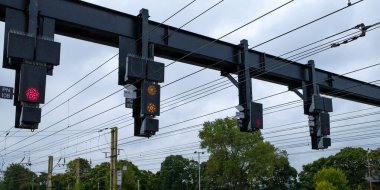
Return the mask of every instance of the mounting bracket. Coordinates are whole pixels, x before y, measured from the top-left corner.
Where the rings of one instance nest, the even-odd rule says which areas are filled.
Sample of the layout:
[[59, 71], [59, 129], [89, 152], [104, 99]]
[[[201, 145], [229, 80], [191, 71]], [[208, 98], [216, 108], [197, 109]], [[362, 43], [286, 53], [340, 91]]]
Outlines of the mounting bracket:
[[238, 112], [235, 114], [238, 119], [238, 126], [240, 131], [247, 132], [251, 132], [256, 131], [263, 128], [263, 119], [262, 104], [252, 102], [252, 85], [251, 81], [250, 68], [248, 60], [248, 40], [241, 40], [240, 44], [239, 55], [239, 61], [240, 63], [237, 68], [238, 79], [237, 81], [228, 73], [222, 72], [221, 75], [226, 77], [238, 88], [239, 98], [239, 105], [237, 106]]
[[305, 70], [305, 78], [307, 82], [302, 82], [303, 95], [296, 88], [290, 87], [288, 89], [292, 91], [302, 99], [304, 103], [304, 114], [308, 115], [309, 121], [309, 130], [311, 138], [312, 149], [323, 149], [327, 148], [331, 146], [330, 131], [330, 122], [328, 113], [333, 111], [332, 103], [332, 99], [320, 96], [319, 86], [317, 84], [317, 78], [315, 70], [315, 64], [313, 60], [309, 60], [307, 66], [308, 70]]
[[[126, 108], [133, 108], [134, 126], [134, 136], [149, 137], [153, 135], [158, 131], [159, 121], [154, 117], [159, 115], [159, 101], [160, 87], [157, 83], [164, 82], [164, 63], [153, 62], [154, 56], [154, 44], [149, 44], [149, 27], [148, 22], [149, 14], [147, 9], [141, 9], [137, 18], [139, 39], [132, 42], [128, 38], [121, 36], [119, 38], [120, 42], [119, 49], [119, 84], [124, 86], [127, 88], [133, 88], [133, 97], [126, 98]], [[155, 106], [148, 108], [152, 111], [147, 114], [147, 101], [146, 90], [151, 88], [155, 89], [150, 93], [157, 94], [154, 105], [150, 101], [150, 106]]]
[[[32, 130], [37, 129], [40, 122], [41, 109], [39, 107], [39, 103], [44, 103], [46, 79], [46, 75], [53, 75], [53, 67], [59, 65], [60, 57], [60, 43], [54, 42], [55, 26], [55, 20], [50, 18], [39, 15], [39, 7], [38, 0], [30, 0], [28, 5], [26, 14], [21, 11], [8, 8], [5, 10], [6, 14], [5, 18], [6, 22], [5, 29], [4, 47], [3, 66], [5, 68], [13, 69], [16, 71], [15, 78], [15, 92], [14, 105], [16, 106], [15, 123], [15, 128], [23, 128]], [[30, 83], [30, 78], [33, 78], [41, 83], [43, 92], [40, 92], [41, 99], [37, 102], [29, 102], [24, 100], [25, 86]]]

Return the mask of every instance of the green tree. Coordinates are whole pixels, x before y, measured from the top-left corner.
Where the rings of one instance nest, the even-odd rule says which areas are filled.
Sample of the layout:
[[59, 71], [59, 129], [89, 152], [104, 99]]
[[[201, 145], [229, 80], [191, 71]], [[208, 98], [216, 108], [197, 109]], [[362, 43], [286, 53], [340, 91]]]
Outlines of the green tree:
[[0, 183], [0, 189], [6, 189], [5, 183], [4, 180], [1, 180]]
[[206, 122], [199, 134], [201, 141], [201, 148], [207, 148], [210, 155], [205, 167], [204, 180], [210, 182], [205, 186], [211, 189], [279, 189], [283, 188], [287, 189], [291, 188], [289, 183], [294, 183], [297, 175], [296, 170], [288, 164], [286, 153], [278, 151], [275, 147], [268, 142], [264, 142], [262, 137], [260, 131], [252, 133], [243, 133], [238, 130], [237, 125], [237, 119], [227, 118], [224, 119], [218, 119], [213, 122]]
[[[81, 190], [86, 188], [87, 184], [83, 184], [80, 182], [87, 182], [89, 181], [88, 174], [89, 173], [91, 169], [91, 165], [89, 164], [88, 160], [81, 158], [77, 158], [77, 159], [70, 161], [67, 165], [66, 174], [68, 175], [67, 177], [69, 186], [75, 188], [75, 190]], [[78, 165], [79, 167], [79, 173], [77, 172], [78, 170]], [[79, 179], [79, 183], [77, 183], [78, 181]]]
[[37, 180], [36, 178], [35, 183], [39, 184], [39, 188], [44, 190], [45, 189], [47, 188], [47, 173], [43, 172], [37, 177]]
[[316, 186], [315, 190], [338, 190], [337, 188], [327, 181], [321, 181], [316, 183]]
[[333, 168], [323, 168], [323, 169], [316, 173], [314, 177], [315, 184], [316, 188], [318, 185], [320, 186], [324, 185], [325, 187], [327, 183], [321, 184], [321, 182], [327, 182], [330, 184], [330, 188], [335, 188], [341, 190], [346, 190], [348, 189], [347, 184], [348, 182], [344, 173], [342, 170]]
[[[137, 182], [138, 178], [139, 170], [135, 165], [128, 161], [124, 160], [119, 160], [118, 163], [118, 170], [122, 171], [122, 184], [121, 189], [124, 190], [136, 189], [137, 190]], [[123, 166], [126, 170], [124, 172], [123, 168]]]
[[307, 189], [309, 190], [314, 189], [314, 183], [313, 178], [316, 173], [323, 168], [333, 167], [342, 170], [347, 178], [348, 182], [348, 187], [351, 189], [361, 189], [360, 187], [365, 183], [366, 183], [365, 179], [366, 171], [366, 151], [361, 148], [354, 148], [348, 147], [343, 149], [338, 153], [334, 155], [324, 158], [319, 159], [309, 164], [303, 166], [303, 171], [299, 175], [300, 184], [303, 189]]
[[184, 158], [179, 155], [172, 155], [165, 158], [165, 160], [161, 163], [161, 167], [159, 179], [160, 179], [161, 188], [165, 190], [190, 189], [195, 189], [197, 182], [197, 162]]
[[159, 181], [159, 175], [157, 175], [149, 171], [143, 170], [141, 170], [139, 174], [140, 185], [140, 189], [143, 190], [154, 190], [159, 189], [160, 186]]
[[348, 180], [348, 184], [350, 188], [351, 189], [355, 189], [363, 183], [365, 183], [365, 176], [367, 172], [366, 157], [366, 153], [367, 153], [364, 149], [360, 148], [354, 148], [348, 147], [343, 149], [338, 153], [332, 156], [328, 160], [326, 164], [326, 167], [332, 167], [337, 168], [343, 171]]
[[371, 151], [368, 155], [368, 157], [370, 164], [372, 167], [372, 172], [371, 170], [372, 175], [380, 177], [380, 149], [375, 149], [377, 150], [371, 150]]
[[31, 171], [27, 168], [20, 164], [10, 164], [7, 168], [4, 173], [4, 180], [3, 185], [4, 189], [11, 190], [17, 190], [25, 188], [27, 186], [31, 187], [33, 179], [37, 179], [37, 175], [33, 172]]
[[[104, 162], [99, 165], [97, 165], [93, 168], [89, 170], [89, 171], [86, 175], [86, 181], [82, 182], [82, 185], [84, 189], [97, 189], [98, 183], [99, 185], [99, 189], [109, 189], [109, 185], [110, 181], [109, 177], [110, 175], [110, 165], [108, 162]], [[122, 182], [120, 188], [120, 190], [127, 190], [125, 189], [132, 190], [137, 189], [137, 180], [139, 179], [140, 173], [141, 172], [135, 165], [128, 161], [124, 160], [119, 160], [117, 166], [117, 170], [121, 171], [122, 173]]]
[[329, 160], [326, 158], [321, 158], [309, 164], [304, 165], [303, 168], [303, 172], [302, 170], [299, 174], [299, 179], [300, 183], [299, 184], [301, 189], [312, 190], [314, 185], [314, 175], [326, 165], [326, 162]]
[[69, 176], [67, 174], [63, 173], [58, 173], [60, 174], [56, 174], [52, 176], [52, 186], [54, 190], [67, 190], [70, 185], [69, 180]]
[[291, 167], [288, 160], [287, 153], [284, 151], [277, 151], [275, 160], [274, 165], [274, 173], [272, 177], [266, 177], [262, 179], [262, 181], [265, 185], [265, 189], [271, 190], [276, 189], [297, 189], [297, 172], [295, 168]]
[[[375, 149], [377, 150], [371, 150], [368, 155], [369, 164], [372, 166], [371, 169], [371, 175], [376, 178], [380, 178], [380, 149]], [[380, 189], [380, 187], [379, 183], [374, 183], [372, 184], [374, 189]], [[366, 184], [362, 186], [370, 186]]]
[[110, 166], [109, 162], [104, 162], [100, 164], [89, 170], [87, 181], [85, 184], [85, 188], [88, 189], [97, 189], [97, 188], [99, 184], [99, 189], [109, 189], [109, 184], [110, 170]]

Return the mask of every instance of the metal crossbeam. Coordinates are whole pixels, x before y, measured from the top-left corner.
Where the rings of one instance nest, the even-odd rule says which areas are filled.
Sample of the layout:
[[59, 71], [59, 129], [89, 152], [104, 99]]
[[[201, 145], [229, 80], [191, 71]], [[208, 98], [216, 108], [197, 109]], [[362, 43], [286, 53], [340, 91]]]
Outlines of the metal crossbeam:
[[[39, 16], [55, 20], [55, 33], [66, 36], [81, 39], [115, 47], [119, 47], [119, 38], [125, 38], [126, 43], [136, 46], [136, 42], [140, 34], [136, 31], [138, 27], [137, 16], [130, 15], [81, 1], [71, 0], [39, 0], [38, 10]], [[179, 61], [203, 67], [209, 67], [212, 69], [227, 73], [237, 73], [237, 69], [239, 64], [239, 56], [235, 56], [241, 48], [240, 45], [232, 44], [180, 29], [163, 24], [159, 25], [157, 22], [149, 21], [147, 31], [155, 30], [149, 34], [149, 43], [154, 45], [155, 56], [173, 60], [182, 59]], [[280, 59], [275, 56], [252, 50], [249, 50], [246, 56], [249, 69], [252, 77], [262, 80], [288, 86], [292, 86], [292, 88], [301, 88], [303, 82], [308, 81], [308, 66], [300, 63], [294, 62], [284, 59]], [[380, 106], [380, 87], [375, 85], [364, 82], [319, 69], [315, 69], [316, 80], [321, 94], [325, 94], [371, 105]], [[0, 20], [5, 21], [6, 9], [13, 9], [22, 12], [26, 12], [29, 4], [29, 0], [0, 0]], [[120, 77], [124, 76], [122, 72], [126, 65], [120, 65], [121, 73]], [[167, 38], [162, 38], [175, 31], [175, 34]], [[123, 79], [119, 79], [119, 84], [123, 84]], [[263, 73], [258, 76], [252, 73]], [[205, 45], [213, 43], [209, 46]], [[269, 69], [278, 67], [277, 69]], [[222, 62], [218, 64], [214, 63]]]

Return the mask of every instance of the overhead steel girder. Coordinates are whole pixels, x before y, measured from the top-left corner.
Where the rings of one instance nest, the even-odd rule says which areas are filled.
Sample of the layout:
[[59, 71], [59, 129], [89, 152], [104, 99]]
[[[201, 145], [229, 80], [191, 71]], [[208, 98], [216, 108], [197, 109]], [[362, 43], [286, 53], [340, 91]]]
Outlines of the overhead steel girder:
[[[71, 0], [39, 0], [39, 15], [45, 17], [55, 19], [56, 29], [56, 33], [62, 35], [90, 41], [115, 47], [119, 47], [119, 36], [129, 38], [132, 44], [138, 37], [138, 28], [137, 17], [81, 1]], [[183, 30], [178, 30], [168, 38], [162, 38], [171, 33], [177, 28], [163, 24], [158, 26], [157, 22], [149, 21], [148, 31], [152, 31], [149, 35], [149, 42], [154, 44], [155, 56], [176, 60], [190, 53], [194, 53], [180, 60], [183, 62], [204, 67], [210, 67], [212, 64], [212, 69], [225, 72], [236, 73], [239, 62], [237, 54], [238, 54], [240, 46], [218, 40]], [[256, 51], [250, 50], [247, 55], [251, 73], [263, 73], [259, 76], [252, 74], [251, 77], [283, 85], [301, 88], [302, 82], [308, 80], [307, 72], [308, 67], [302, 64], [283, 59]], [[364, 82], [319, 69], [316, 69], [316, 76], [321, 93], [371, 105], [380, 106], [380, 87], [375, 85]], [[4, 21], [5, 17], [5, 9], [10, 8], [22, 11], [26, 11], [29, 0], [0, 0], [0, 19]], [[223, 60], [221, 63], [214, 65], [213, 63]], [[270, 68], [281, 66], [275, 70]], [[207, 46], [204, 44], [212, 44]]]

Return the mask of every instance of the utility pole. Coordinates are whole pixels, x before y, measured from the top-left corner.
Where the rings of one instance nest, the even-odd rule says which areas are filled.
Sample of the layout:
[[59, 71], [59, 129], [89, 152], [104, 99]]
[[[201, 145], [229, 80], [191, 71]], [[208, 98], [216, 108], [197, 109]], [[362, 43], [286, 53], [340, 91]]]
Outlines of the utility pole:
[[31, 189], [34, 190], [34, 175], [32, 175], [32, 185]]
[[47, 183], [47, 190], [52, 190], [52, 178], [53, 162], [53, 156], [49, 156], [48, 159], [48, 168]]
[[137, 182], [138, 182], [137, 186], [138, 184], [138, 190], [140, 190], [140, 182], [138, 178]]
[[370, 190], [372, 190], [372, 180], [371, 171], [371, 167], [369, 159], [369, 154], [368, 156], [369, 150], [368, 148], [367, 153], [367, 164], [368, 172], [369, 182]]
[[78, 157], [76, 165], [76, 182], [78, 186], [80, 183], [80, 160]]
[[117, 156], [118, 152], [117, 145], [117, 139], [118, 139], [117, 135], [117, 131], [118, 131], [117, 127], [113, 127], [115, 128], [111, 128], [111, 153], [110, 160], [111, 158], [110, 171], [110, 190], [117, 190]]
[[198, 154], [198, 182], [199, 190], [201, 190], [201, 175], [200, 160], [200, 154], [204, 154], [204, 152], [200, 152], [196, 151], [193, 153]]

